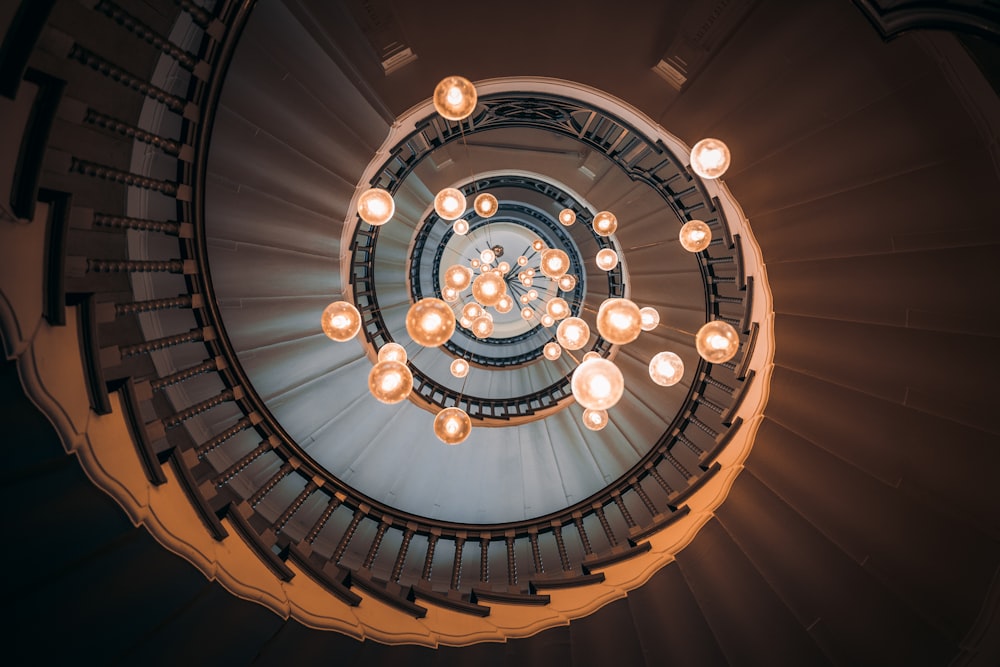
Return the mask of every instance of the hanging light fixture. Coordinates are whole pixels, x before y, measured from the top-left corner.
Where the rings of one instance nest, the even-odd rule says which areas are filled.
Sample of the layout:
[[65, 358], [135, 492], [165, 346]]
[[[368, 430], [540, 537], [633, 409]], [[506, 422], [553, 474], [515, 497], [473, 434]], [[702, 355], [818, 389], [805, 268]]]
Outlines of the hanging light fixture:
[[697, 142], [692, 148], [690, 156], [691, 169], [698, 175], [707, 179], [715, 179], [721, 177], [729, 167], [731, 158], [729, 149], [725, 143], [715, 138], [706, 138]]
[[576, 213], [571, 209], [567, 208], [560, 211], [558, 218], [560, 223], [565, 226], [570, 226], [575, 222], [577, 218]]
[[615, 268], [618, 264], [619, 258], [617, 253], [613, 249], [605, 248], [597, 252], [595, 259], [598, 268], [605, 271], [609, 271]]
[[457, 378], [464, 378], [468, 373], [470, 369], [469, 363], [465, 359], [459, 358], [452, 361], [450, 365], [450, 371], [453, 376]]
[[608, 424], [608, 414], [606, 410], [596, 410], [588, 408], [584, 410], [582, 419], [584, 426], [590, 430], [595, 431], [601, 430]]
[[371, 225], [376, 226], [383, 225], [391, 219], [395, 211], [395, 204], [390, 192], [376, 187], [363, 191], [358, 200], [357, 211], [362, 220]]
[[393, 341], [382, 346], [377, 353], [378, 361], [394, 361], [404, 363], [407, 361], [407, 352], [403, 346]]
[[475, 86], [466, 78], [459, 76], [448, 76], [440, 81], [435, 88], [432, 100], [435, 110], [443, 117], [449, 120], [459, 121], [471, 115], [477, 103], [478, 96]]
[[361, 328], [361, 319], [360, 314], [355, 306], [345, 301], [337, 301], [328, 305], [324, 310], [321, 316], [321, 324], [323, 332], [331, 339], [338, 342], [344, 342], [353, 338]]
[[496, 306], [499, 301], [506, 293], [506, 283], [500, 275], [492, 271], [490, 272], [481, 274], [475, 278], [472, 284], [472, 294], [478, 303], [484, 306], [491, 307]]
[[541, 239], [537, 239], [532, 242], [532, 247], [535, 251], [539, 252], [545, 249], [546, 247], [545, 243]]
[[555, 319], [550, 314], [546, 313], [540, 317], [540, 322], [543, 327], [551, 327], [555, 323]]
[[679, 240], [683, 248], [690, 252], [699, 252], [706, 249], [710, 245], [712, 238], [711, 228], [704, 222], [700, 220], [691, 220], [682, 226], [679, 233]]
[[614, 406], [620, 399], [624, 391], [624, 379], [622, 373], [614, 363], [604, 358], [583, 361], [574, 371], [571, 382], [571, 390], [578, 403], [585, 408], [597, 410], [605, 410]]
[[483, 218], [488, 218], [493, 216], [498, 211], [498, 201], [496, 197], [489, 193], [481, 193], [475, 198], [473, 207], [476, 213]]
[[450, 445], [457, 445], [464, 441], [471, 433], [472, 425], [468, 414], [463, 410], [457, 407], [448, 407], [440, 411], [435, 417], [433, 427], [436, 436], [444, 443]]
[[546, 305], [546, 313], [556, 320], [560, 320], [566, 318], [570, 313], [570, 308], [566, 300], [560, 297], [551, 298]]
[[659, 325], [660, 319], [659, 313], [655, 308], [649, 307], [644, 307], [640, 309], [641, 327], [642, 331], [652, 331]]
[[461, 291], [469, 287], [471, 283], [473, 274], [469, 268], [461, 265], [455, 264], [447, 268], [444, 275], [445, 285]]
[[557, 279], [566, 273], [570, 267], [570, 260], [568, 255], [565, 251], [558, 249], [546, 249], [541, 254], [541, 270], [543, 274], [552, 279]]
[[439, 346], [449, 339], [454, 332], [456, 323], [455, 316], [450, 306], [442, 300], [430, 297], [419, 300], [411, 305], [407, 313], [405, 323], [407, 331], [413, 340], [424, 347], [434, 347]]
[[559, 289], [565, 292], [570, 292], [575, 288], [577, 281], [576, 277], [567, 273], [559, 278], [557, 282]]
[[465, 196], [461, 191], [455, 188], [444, 188], [435, 196], [434, 203], [434, 208], [436, 212], [442, 219], [451, 221], [459, 218], [466, 209], [467, 204]]
[[611, 235], [617, 230], [618, 224], [616, 216], [609, 211], [601, 211], [594, 217], [592, 225], [595, 232], [602, 237], [606, 237]]
[[713, 320], [703, 325], [697, 333], [695, 339], [697, 351], [702, 358], [711, 363], [723, 363], [733, 358], [739, 347], [739, 339], [735, 328], [726, 322], [719, 320]]
[[599, 334], [613, 344], [622, 345], [629, 343], [636, 339], [641, 331], [642, 320], [640, 310], [634, 302], [623, 298], [606, 299], [599, 308], [596, 320]]
[[683, 377], [684, 365], [682, 360], [677, 354], [668, 351], [664, 351], [655, 355], [651, 360], [649, 364], [649, 374], [651, 379], [657, 384], [661, 386], [673, 386]]
[[465, 219], [461, 218], [454, 221], [452, 228], [455, 234], [459, 235], [463, 235], [467, 234], [470, 228], [469, 223]]
[[373, 366], [369, 374], [368, 383], [370, 393], [379, 401], [388, 404], [394, 404], [402, 401], [408, 396], [413, 386], [413, 378], [411, 372], [404, 362], [386, 360], [388, 361], [380, 361]]
[[589, 340], [590, 334], [590, 329], [588, 324], [580, 318], [576, 317], [568, 317], [560, 322], [556, 334], [558, 342], [567, 350], [578, 350], [585, 346]]
[[510, 295], [505, 293], [498, 301], [495, 307], [498, 313], [504, 314], [510, 312], [513, 308], [514, 302]]
[[472, 321], [472, 325], [471, 328], [473, 333], [477, 338], [482, 339], [488, 338], [493, 333], [494, 327], [493, 320], [485, 313]]
[[480, 259], [483, 264], [491, 264], [496, 258], [495, 252], [492, 249], [488, 248], [481, 251], [480, 255]]
[[553, 341], [546, 344], [543, 348], [543, 354], [547, 360], [553, 361], [558, 360], [562, 353], [562, 347], [557, 343]]

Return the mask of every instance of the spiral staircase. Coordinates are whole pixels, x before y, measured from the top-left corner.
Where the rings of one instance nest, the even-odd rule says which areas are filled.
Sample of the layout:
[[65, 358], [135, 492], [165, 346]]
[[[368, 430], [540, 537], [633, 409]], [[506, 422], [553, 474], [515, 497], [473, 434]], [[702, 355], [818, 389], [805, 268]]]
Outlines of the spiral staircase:
[[[995, 664], [1000, 658], [1000, 506], [990, 485], [1000, 465], [992, 344], [1000, 318], [991, 261], [1000, 244], [998, 183], [997, 11], [971, 2], [907, 9], [907, 3], [835, 2], [653, 3], [598, 17], [568, 3], [507, 4], [502, 11], [380, 2], [23, 0], [4, 7], [0, 76], [4, 153], [0, 326], [4, 344], [5, 497], [15, 519], [6, 558], [7, 644], [12, 663], [276, 664], [291, 661], [342, 664]], [[503, 346], [511, 361], [460, 383], [446, 375], [453, 350], [410, 350], [423, 375], [414, 401], [383, 407], [369, 398], [365, 380], [378, 345], [403, 336], [402, 316], [417, 290], [433, 291], [434, 251], [446, 239], [427, 209], [431, 193], [451, 184], [494, 188], [511, 219], [537, 226], [565, 203], [619, 210], [623, 269], [611, 276], [587, 267], [575, 304], [583, 312], [622, 290], [673, 325], [615, 351], [629, 389], [606, 431], [588, 432], [559, 385], [572, 363], [539, 361], [532, 337]], [[485, 115], [466, 126], [428, 120], [425, 101], [438, 78], [455, 72], [481, 82]], [[736, 157], [721, 190], [691, 177], [673, 144], [724, 137]], [[741, 354], [727, 365], [699, 362], [688, 334], [708, 318], [730, 320], [741, 333]], [[334, 345], [317, 330], [320, 309], [340, 294], [353, 294], [367, 319], [363, 339]], [[360, 184], [397, 185], [398, 218], [374, 234], [347, 215]], [[464, 447], [443, 448], [430, 433], [431, 412], [452, 401], [486, 423]], [[681, 386], [663, 389], [642, 378], [648, 356], [667, 345], [682, 354], [688, 371]], [[717, 241], [697, 257], [676, 247], [676, 223], [697, 215], [711, 224]], [[687, 81], [670, 84], [652, 67], [664, 52], [687, 56]], [[585, 255], [600, 243], [578, 226], [566, 232]], [[641, 118], [672, 133], [658, 143], [642, 135]], [[467, 335], [464, 344], [487, 362], [497, 351]], [[574, 138], [555, 122], [584, 115]], [[448, 40], [440, 32], [443, 15], [456, 22]]]

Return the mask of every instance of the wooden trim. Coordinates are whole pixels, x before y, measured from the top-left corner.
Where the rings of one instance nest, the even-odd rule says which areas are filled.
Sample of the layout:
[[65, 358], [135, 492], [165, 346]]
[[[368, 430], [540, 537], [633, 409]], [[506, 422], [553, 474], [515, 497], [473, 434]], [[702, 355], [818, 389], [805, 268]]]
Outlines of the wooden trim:
[[93, 293], [73, 293], [67, 295], [67, 304], [77, 306], [78, 337], [83, 356], [85, 379], [91, 407], [98, 415], [109, 415], [112, 410], [102, 367], [95, 297]]
[[22, 138], [12, 181], [10, 203], [12, 210], [17, 217], [32, 220], [37, 199], [43, 161], [53, 123], [66, 85], [65, 81], [34, 69], [29, 69], [23, 79], [38, 85], [38, 92], [34, 100]]
[[0, 45], [0, 94], [11, 99], [15, 98], [21, 81], [24, 76], [28, 61], [55, 4], [56, 0], [21, 0], [20, 5]]
[[48, 323], [53, 326], [64, 326], [66, 322], [65, 308], [66, 302], [66, 285], [65, 274], [66, 252], [66, 241], [72, 205], [72, 197], [71, 193], [41, 188], [38, 193], [38, 200], [49, 205], [49, 214], [46, 223], [46, 249], [45, 266], [43, 272], [43, 315]]

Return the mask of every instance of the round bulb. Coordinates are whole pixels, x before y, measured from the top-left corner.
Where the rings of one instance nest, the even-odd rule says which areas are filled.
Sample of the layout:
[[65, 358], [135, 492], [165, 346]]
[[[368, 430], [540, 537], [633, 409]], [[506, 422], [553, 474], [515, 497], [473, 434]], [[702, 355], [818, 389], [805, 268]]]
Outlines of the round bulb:
[[583, 413], [583, 419], [582, 419], [584, 426], [590, 430], [596, 431], [601, 430], [608, 424], [608, 415], [606, 410], [601, 410], [585, 409]]
[[536, 289], [532, 289], [527, 292], [527, 294], [529, 301], [530, 301], [534, 300], [538, 298], [538, 292]]
[[359, 216], [367, 223], [374, 226], [383, 225], [391, 219], [395, 211], [394, 200], [388, 191], [378, 188], [373, 188], [365, 191], [360, 195], [357, 208]]
[[442, 299], [447, 302], [452, 303], [458, 300], [460, 295], [460, 291], [456, 289], [449, 286], [445, 286], [441, 292]]
[[472, 320], [484, 313], [483, 310], [478, 303], [471, 302], [462, 307], [462, 317]]
[[576, 317], [568, 317], [560, 322], [556, 334], [558, 342], [567, 350], [578, 350], [585, 346], [589, 339], [590, 335], [590, 329], [588, 324], [580, 318]]
[[381, 347], [378, 352], [378, 361], [394, 361], [404, 363], [407, 361], [407, 352], [403, 346], [394, 342], [390, 342]]
[[570, 315], [570, 309], [568, 303], [563, 299], [559, 297], [551, 298], [546, 305], [546, 313], [558, 321]]
[[435, 88], [432, 99], [436, 111], [443, 117], [449, 120], [458, 121], [468, 117], [476, 107], [478, 95], [475, 86], [466, 78], [459, 76], [449, 76], [440, 81]]
[[560, 211], [558, 218], [560, 223], [565, 226], [569, 226], [573, 224], [576, 220], [576, 213], [571, 209], [567, 208]]
[[413, 388], [413, 379], [411, 371], [404, 363], [397, 361], [380, 361], [374, 365], [369, 374], [368, 383], [370, 393], [378, 400], [387, 404], [397, 403], [405, 399]]
[[513, 309], [514, 303], [513, 299], [508, 294], [504, 294], [497, 303], [495, 307], [498, 313], [504, 314], [509, 312]]
[[449, 221], [458, 219], [466, 209], [466, 199], [464, 195], [460, 190], [453, 188], [444, 188], [435, 196], [434, 203], [434, 208], [436, 212], [441, 218]]
[[730, 151], [724, 142], [714, 138], [705, 138], [695, 144], [691, 151], [690, 162], [692, 170], [702, 178], [713, 179], [721, 177], [729, 167], [731, 158]]
[[424, 298], [411, 305], [407, 313], [405, 322], [407, 331], [413, 340], [422, 346], [431, 347], [439, 346], [448, 340], [454, 332], [456, 321], [455, 316], [449, 305], [442, 300], [434, 298]]
[[525, 275], [530, 278], [534, 276], [535, 272], [534, 268], [529, 268], [525, 270]]
[[497, 269], [500, 273], [505, 274], [509, 272], [511, 267], [509, 263], [505, 261], [498, 263]]
[[578, 403], [585, 408], [597, 410], [605, 410], [615, 405], [622, 396], [624, 389], [624, 379], [622, 373], [615, 364], [604, 358], [586, 360], [578, 366], [572, 375], [571, 386], [572, 392]]
[[488, 315], [484, 314], [473, 320], [471, 329], [473, 333], [477, 338], [484, 339], [489, 337], [493, 333], [494, 325], [492, 320]]
[[525, 287], [531, 287], [533, 284], [533, 280], [532, 278], [525, 275], [526, 276], [521, 279], [521, 284]]
[[609, 236], [616, 231], [618, 224], [616, 216], [612, 213], [608, 211], [600, 211], [594, 218], [593, 223], [593, 230], [599, 235], [605, 237]]
[[473, 319], [462, 316], [458, 321], [460, 326], [466, 329], [471, 329]]
[[591, 359], [601, 358], [601, 356], [598, 352], [594, 351], [590, 351], [585, 353], [582, 359], [584, 361]]
[[710, 363], [723, 363], [733, 358], [739, 347], [739, 339], [736, 329], [729, 324], [720, 320], [715, 320], [707, 323], [700, 328], [695, 337], [696, 348], [700, 356]]
[[596, 256], [596, 263], [599, 269], [606, 271], [609, 271], [615, 268], [618, 264], [619, 258], [617, 253], [613, 250], [609, 248], [599, 250]]
[[536, 239], [536, 240], [532, 242], [532, 248], [536, 251], [541, 251], [546, 247], [544, 242], [540, 239]]
[[601, 336], [613, 344], [622, 345], [635, 341], [641, 331], [641, 314], [638, 306], [628, 299], [620, 298], [606, 299], [599, 308], [596, 320], [598, 330]]
[[[525, 320], [531, 320], [534, 315], [533, 310], [529, 307], [530, 308], [525, 308], [521, 310], [521, 317]], [[522, 301], [524, 298], [522, 295]]]
[[555, 319], [550, 315], [546, 313], [542, 315], [540, 319], [540, 323], [545, 327], [551, 327], [555, 323]]
[[516, 261], [519, 266], [523, 266], [527, 265], [528, 261], [527, 257], [523, 255], [522, 255], [518, 257]]
[[474, 201], [474, 209], [477, 214], [484, 218], [488, 218], [494, 215], [498, 209], [498, 201], [496, 197], [488, 193], [482, 193], [477, 196]]
[[558, 288], [564, 292], [571, 292], [575, 287], [577, 282], [576, 277], [570, 274], [565, 274], [558, 279]]
[[361, 326], [361, 320], [360, 313], [354, 305], [344, 301], [337, 301], [328, 305], [324, 310], [321, 317], [321, 324], [323, 332], [334, 341], [343, 342], [351, 339], [357, 334]]
[[446, 286], [451, 287], [457, 290], [463, 290], [470, 286], [472, 278], [472, 271], [467, 267], [460, 265], [452, 265], [445, 271], [444, 280]]
[[464, 235], [468, 233], [470, 227], [468, 222], [464, 219], [460, 218], [453, 223], [453, 230], [455, 234], [460, 235]]
[[545, 358], [551, 361], [557, 360], [562, 355], [562, 348], [557, 342], [548, 342], [543, 348], [543, 354]]
[[464, 359], [459, 358], [454, 360], [450, 365], [450, 371], [453, 376], [457, 378], [462, 378], [466, 376], [470, 369], [469, 363]]
[[677, 354], [667, 351], [663, 351], [655, 355], [651, 360], [649, 364], [649, 374], [651, 379], [657, 384], [661, 386], [671, 386], [679, 382], [683, 375], [684, 367], [683, 361]]
[[530, 301], [530, 297], [526, 294], [522, 294], [519, 298], [519, 299], [522, 304], [526, 304]]
[[706, 249], [709, 245], [712, 239], [712, 235], [711, 228], [704, 222], [700, 220], [693, 220], [684, 224], [681, 228], [679, 234], [679, 240], [683, 248], [690, 252], [699, 252]]
[[485, 264], [489, 264], [493, 262], [496, 258], [494, 251], [488, 248], [481, 251], [480, 256], [480, 260]]
[[566, 273], [570, 267], [570, 261], [567, 253], [558, 249], [547, 249], [541, 253], [541, 270], [543, 274], [553, 279], [557, 279]]
[[457, 445], [464, 441], [471, 432], [472, 426], [471, 419], [462, 409], [455, 407], [448, 407], [440, 411], [435, 417], [433, 427], [435, 435], [443, 442], [448, 445]]
[[650, 331], [656, 328], [661, 320], [658, 312], [655, 308], [649, 307], [644, 307], [640, 309], [641, 327], [642, 331]]
[[474, 258], [470, 260], [470, 265], [473, 269], [478, 268], [481, 266], [481, 262], [478, 258]]
[[501, 275], [494, 272], [487, 272], [476, 277], [472, 284], [472, 293], [477, 302], [484, 306], [495, 306], [506, 293], [506, 284]]

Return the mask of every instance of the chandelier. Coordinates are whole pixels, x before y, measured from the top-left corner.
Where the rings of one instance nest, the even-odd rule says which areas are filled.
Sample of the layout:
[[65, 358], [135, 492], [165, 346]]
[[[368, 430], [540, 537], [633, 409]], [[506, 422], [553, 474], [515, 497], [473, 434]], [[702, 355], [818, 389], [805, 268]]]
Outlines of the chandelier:
[[[589, 430], [601, 430], [609, 421], [608, 411], [618, 403], [625, 389], [624, 375], [608, 354], [591, 351], [577, 357], [593, 335], [587, 321], [573, 314], [569, 303], [561, 296], [575, 289], [579, 277], [570, 273], [573, 263], [565, 250], [548, 247], [541, 238], [534, 238], [527, 250], [510, 262], [500, 259], [505, 249], [498, 245], [485, 248], [465, 264], [453, 264], [442, 271], [441, 298], [425, 297], [411, 302], [405, 318], [406, 332], [416, 345], [437, 348], [450, 340], [460, 325], [478, 339], [490, 338], [494, 330], [494, 313], [507, 314], [517, 305], [523, 319], [551, 331], [551, 339], [542, 346], [542, 357], [551, 362], [566, 356], [575, 364], [570, 380], [572, 396], [583, 408], [582, 423]], [[720, 364], [734, 358], [740, 344], [736, 329], [724, 320], [709, 320], [694, 334], [661, 321], [657, 309], [638, 305], [625, 297], [606, 298], [594, 314], [598, 335], [616, 347], [634, 342], [641, 334], [662, 327], [693, 337], [698, 355], [709, 363]], [[405, 347], [392, 341], [381, 346], [368, 378], [370, 394], [383, 403], [392, 404], [408, 399], [415, 385]], [[462, 76], [449, 76], [436, 86], [432, 99], [435, 110], [446, 120], [462, 121], [474, 112], [478, 98], [475, 86]], [[691, 171], [705, 179], [721, 178], [730, 164], [730, 149], [719, 139], [707, 138], [697, 142], [690, 151]], [[321, 315], [323, 333], [336, 342], [350, 341], [361, 329], [361, 316], [355, 304], [340, 299], [327, 306]], [[432, 204], [436, 215], [450, 223], [453, 234], [466, 235], [471, 227], [464, 217], [470, 205], [463, 191], [449, 186], [435, 194]], [[432, 426], [436, 435], [444, 444], [458, 445], [470, 435], [473, 423], [467, 412], [456, 405], [438, 410]], [[396, 210], [392, 195], [382, 188], [369, 188], [358, 197], [357, 212], [361, 220], [376, 228], [391, 221]], [[675, 385], [684, 377], [684, 363], [677, 353], [663, 349], [647, 362], [650, 379], [663, 388]], [[677, 240], [686, 251], [698, 254], [712, 242], [711, 228], [702, 220], [690, 220], [681, 226]], [[496, 195], [482, 191], [472, 201], [472, 210], [489, 225], [489, 220], [501, 207]], [[611, 237], [620, 226], [617, 214], [604, 209], [593, 216], [592, 231], [600, 237]], [[622, 259], [614, 249], [605, 246], [595, 254], [594, 263], [601, 271], [613, 271]], [[452, 376], [464, 379], [475, 370], [466, 358], [456, 357], [449, 366]], [[568, 207], [557, 214], [559, 223], [567, 227], [577, 224], [578, 212]]]

